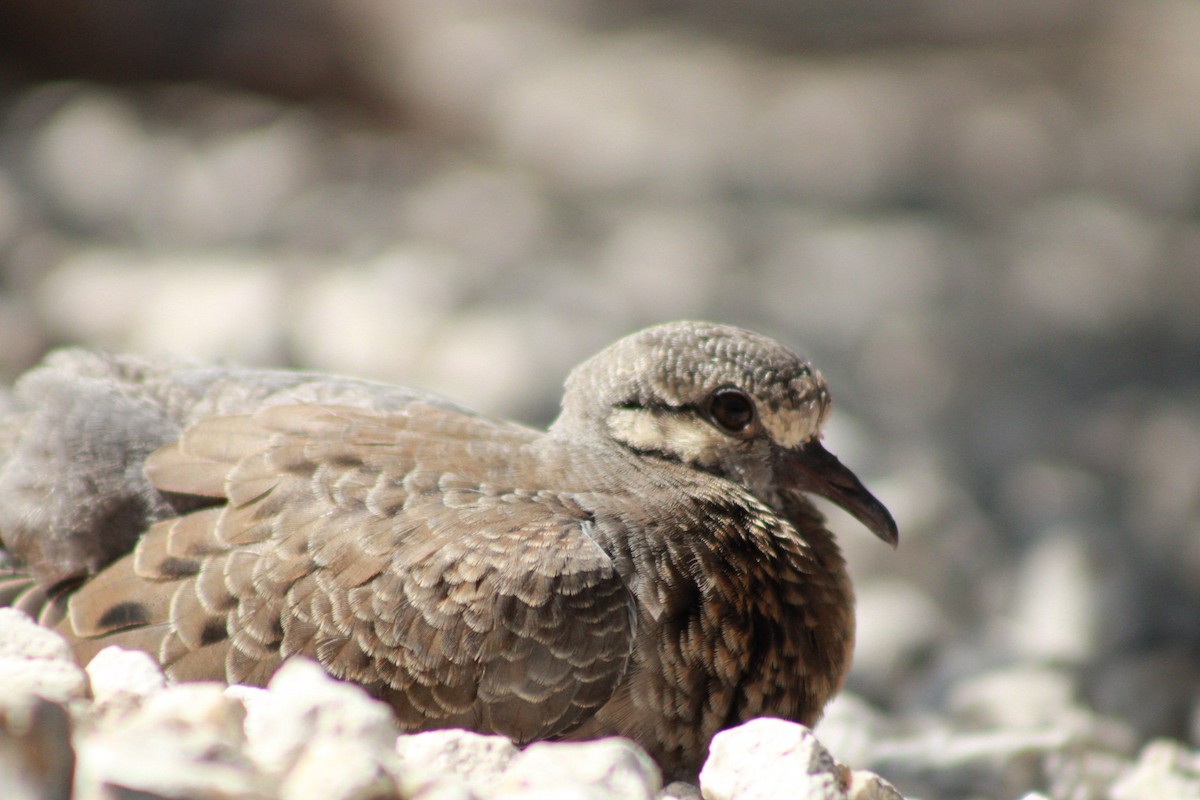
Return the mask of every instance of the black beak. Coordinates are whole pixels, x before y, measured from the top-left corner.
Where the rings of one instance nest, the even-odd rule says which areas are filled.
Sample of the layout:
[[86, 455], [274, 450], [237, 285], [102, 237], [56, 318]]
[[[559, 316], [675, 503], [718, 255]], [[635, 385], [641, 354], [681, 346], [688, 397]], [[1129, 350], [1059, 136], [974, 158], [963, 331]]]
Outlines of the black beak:
[[784, 486], [817, 494], [835, 503], [856, 518], [881, 539], [894, 547], [898, 546], [899, 532], [895, 522], [887, 508], [865, 488], [859, 479], [817, 440], [813, 439], [797, 447], [781, 452], [777, 464], [777, 477]]

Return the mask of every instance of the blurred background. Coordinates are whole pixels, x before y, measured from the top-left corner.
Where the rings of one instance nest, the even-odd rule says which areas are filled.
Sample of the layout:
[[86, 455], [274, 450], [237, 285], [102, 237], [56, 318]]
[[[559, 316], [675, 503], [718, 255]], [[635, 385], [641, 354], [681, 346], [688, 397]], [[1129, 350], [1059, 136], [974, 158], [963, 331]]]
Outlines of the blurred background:
[[[859, 588], [860, 647], [849, 690], [876, 719], [875, 743], [902, 730], [1042, 729], [1084, 718], [1088, 744], [985, 779], [965, 771], [963, 794], [1074, 782], [1081, 799], [1152, 736], [1200, 743], [1200, 2], [1193, 0], [555, 0], [7, 0], [0, 8], [0, 376], [6, 384], [53, 346], [72, 344], [338, 371], [431, 388], [487, 412], [544, 425], [554, 416], [565, 371], [609, 341], [642, 325], [686, 316], [735, 323], [776, 335], [812, 357], [831, 383], [837, 408], [827, 441], [894, 510], [903, 544], [893, 553], [847, 518], [835, 518]], [[920, 788], [922, 777], [832, 729], [839, 756]]]

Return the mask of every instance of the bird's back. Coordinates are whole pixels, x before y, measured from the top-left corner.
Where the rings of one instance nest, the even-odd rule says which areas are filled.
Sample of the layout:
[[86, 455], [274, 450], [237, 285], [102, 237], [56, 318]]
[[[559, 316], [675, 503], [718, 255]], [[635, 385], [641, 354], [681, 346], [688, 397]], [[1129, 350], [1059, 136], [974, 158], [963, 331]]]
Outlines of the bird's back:
[[214, 414], [242, 413], [276, 405], [300, 403], [329, 403], [374, 410], [398, 410], [417, 399], [444, 408], [458, 408], [449, 402], [409, 390], [368, 381], [295, 372], [212, 366], [177, 360], [66, 350], [57, 352], [18, 381], [0, 420], [0, 543], [47, 586], [91, 573], [128, 551], [148, 524], [196, 506], [187, 496], [167, 496], [150, 485], [142, 470], [146, 458], [161, 446], [175, 441], [187, 424]]

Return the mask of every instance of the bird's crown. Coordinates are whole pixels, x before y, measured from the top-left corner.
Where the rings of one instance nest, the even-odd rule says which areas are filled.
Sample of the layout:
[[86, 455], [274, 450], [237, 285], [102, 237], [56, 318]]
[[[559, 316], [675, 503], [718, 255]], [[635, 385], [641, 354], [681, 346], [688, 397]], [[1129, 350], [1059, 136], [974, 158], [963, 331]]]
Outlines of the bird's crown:
[[780, 447], [792, 447], [817, 436], [830, 410], [830, 398], [822, 377], [808, 362], [778, 341], [743, 329], [704, 322], [683, 321], [653, 326], [625, 337], [574, 369], [567, 381], [562, 414], [555, 429], [597, 428], [638, 450], [654, 451], [692, 462], [713, 457], [712, 449], [755, 437], [766, 437]]

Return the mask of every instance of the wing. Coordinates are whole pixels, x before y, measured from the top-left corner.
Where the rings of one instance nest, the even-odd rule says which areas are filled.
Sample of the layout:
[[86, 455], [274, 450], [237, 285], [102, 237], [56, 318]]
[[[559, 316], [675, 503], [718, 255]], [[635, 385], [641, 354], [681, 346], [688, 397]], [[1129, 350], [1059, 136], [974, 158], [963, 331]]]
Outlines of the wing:
[[101, 572], [72, 594], [61, 629], [75, 640], [81, 657], [110, 643], [153, 652], [172, 677], [262, 684], [289, 655], [311, 655], [336, 676], [361, 684], [392, 705], [406, 728], [465, 727], [526, 740], [564, 733], [605, 703], [624, 676], [634, 637], [634, 602], [608, 556], [589, 534], [592, 522], [570, 499], [504, 482], [501, 476], [520, 473], [535, 432], [416, 402], [392, 415], [330, 406], [278, 406], [252, 414], [209, 418], [187, 428], [178, 443], [158, 451], [147, 461], [146, 474], [158, 490], [212, 498], [226, 502], [154, 524], [131, 553]]
[[397, 413], [413, 402], [471, 414], [446, 400], [409, 389], [345, 377], [196, 364], [185, 361], [65, 350], [52, 353], [42, 364], [23, 375], [0, 405], [0, 547], [51, 591], [60, 583], [76, 583], [129, 552], [149, 524], [196, 509], [196, 498], [178, 494], [166, 496], [154, 489], [143, 474], [143, 462], [152, 452], [176, 440], [186, 426], [209, 417], [256, 412], [270, 406], [304, 404], [349, 406], [377, 413]]

